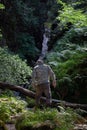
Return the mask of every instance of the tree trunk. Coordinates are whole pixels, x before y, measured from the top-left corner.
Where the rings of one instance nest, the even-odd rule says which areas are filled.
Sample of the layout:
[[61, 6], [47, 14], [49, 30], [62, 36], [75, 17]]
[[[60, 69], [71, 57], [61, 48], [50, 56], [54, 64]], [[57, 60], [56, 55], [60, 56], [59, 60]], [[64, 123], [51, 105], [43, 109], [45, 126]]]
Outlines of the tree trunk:
[[32, 98], [35, 98], [35, 93], [31, 91], [20, 86], [18, 86], [7, 83], [0, 82], [0, 88], [3, 89], [9, 89], [13, 91], [18, 91], [25, 95], [26, 96], [28, 96]]
[[[6, 83], [0, 82], [0, 88], [3, 89], [9, 89], [13, 91], [18, 91], [25, 95], [26, 96], [30, 97], [31, 98], [35, 98], [35, 93], [27, 89], [20, 87], [21, 86], [12, 85], [8, 83]], [[79, 104], [71, 103], [64, 101], [53, 99], [52, 100], [52, 106], [58, 106], [59, 104], [64, 106], [67, 107], [79, 108], [87, 110], [87, 104]], [[46, 98], [45, 97], [41, 97], [41, 101], [45, 102]]]

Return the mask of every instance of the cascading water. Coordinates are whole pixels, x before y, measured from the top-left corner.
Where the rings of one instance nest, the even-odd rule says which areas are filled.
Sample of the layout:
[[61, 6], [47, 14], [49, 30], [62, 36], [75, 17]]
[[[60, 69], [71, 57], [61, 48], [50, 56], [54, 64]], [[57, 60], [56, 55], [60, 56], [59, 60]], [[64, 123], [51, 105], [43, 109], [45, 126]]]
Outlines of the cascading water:
[[41, 54], [39, 58], [40, 59], [44, 59], [45, 55], [46, 56], [48, 49], [48, 45], [47, 45], [49, 40], [50, 34], [50, 30], [47, 28], [45, 28], [45, 34], [44, 32], [43, 36], [42, 49]]

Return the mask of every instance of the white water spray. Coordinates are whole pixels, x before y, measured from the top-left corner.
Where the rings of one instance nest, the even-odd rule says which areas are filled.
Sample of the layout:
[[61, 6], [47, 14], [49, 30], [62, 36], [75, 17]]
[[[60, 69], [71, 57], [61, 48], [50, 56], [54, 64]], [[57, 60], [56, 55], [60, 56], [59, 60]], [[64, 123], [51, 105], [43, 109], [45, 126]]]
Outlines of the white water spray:
[[46, 55], [48, 50], [48, 45], [47, 45], [49, 40], [50, 34], [50, 30], [47, 28], [45, 28], [45, 34], [44, 32], [43, 36], [42, 49], [41, 54], [39, 58], [39, 59], [43, 59]]

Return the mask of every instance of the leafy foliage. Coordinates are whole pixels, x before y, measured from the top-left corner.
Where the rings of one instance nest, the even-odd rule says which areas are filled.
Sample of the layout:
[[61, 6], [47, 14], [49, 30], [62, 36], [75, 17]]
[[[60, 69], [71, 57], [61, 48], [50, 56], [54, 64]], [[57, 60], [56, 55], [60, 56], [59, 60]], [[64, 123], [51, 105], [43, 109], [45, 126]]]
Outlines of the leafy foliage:
[[79, 120], [79, 115], [77, 114], [76, 113], [74, 110], [70, 109], [64, 110], [63, 108], [63, 111], [59, 112], [57, 112], [59, 111], [55, 109], [51, 109], [47, 108], [49, 109], [39, 110], [39, 109], [34, 112], [33, 111], [29, 111], [23, 115], [17, 120], [16, 125], [16, 129], [18, 130], [22, 130], [20, 129], [25, 130], [29, 129], [36, 130], [42, 130], [46, 129], [53, 130], [69, 130], [74, 127], [73, 126], [72, 124], [76, 121]]
[[0, 98], [0, 120], [1, 120], [5, 122], [9, 121], [10, 119], [11, 121], [11, 116], [22, 113], [22, 111], [23, 113], [26, 105], [27, 105], [25, 101], [14, 98], [13, 97], [5, 98], [1, 97], [3, 98]]
[[58, 40], [57, 41], [54, 46], [53, 51], [52, 50], [49, 54], [48, 52], [47, 59], [47, 61], [51, 63], [49, 64], [54, 64], [52, 61], [56, 61], [54, 62], [56, 63], [55, 66], [59, 64], [57, 62], [65, 61], [67, 60], [73, 55], [77, 53], [77, 51], [83, 53], [81, 52], [85, 52], [87, 50], [87, 46], [86, 42], [87, 44], [87, 38], [86, 36], [87, 28], [85, 27], [82, 28], [72, 28], [67, 31], [66, 32], [64, 36], [62, 36], [62, 38]]
[[0, 3], [0, 9], [5, 9], [5, 6], [4, 5]]
[[[51, 65], [55, 72], [58, 80], [57, 85], [57, 90], [59, 94], [56, 95], [54, 91], [53, 94], [53, 95], [55, 98], [59, 98], [63, 99], [66, 97], [69, 101], [69, 99], [73, 101], [72, 96], [76, 98], [74, 99], [78, 101], [78, 97], [82, 102], [86, 103], [85, 98], [86, 96], [85, 91], [87, 91], [86, 86], [86, 78], [87, 74], [86, 71], [87, 71], [85, 66], [87, 58], [87, 52], [86, 54], [87, 46], [87, 39], [86, 35], [87, 31], [87, 27], [86, 20], [87, 22], [86, 16], [87, 18], [85, 11], [84, 12], [81, 10], [75, 9], [75, 7], [77, 4], [77, 3], [71, 6], [69, 2], [65, 3], [63, 1], [59, 0], [58, 1], [58, 3], [61, 4], [62, 8], [59, 12], [61, 13], [57, 17], [59, 21], [58, 26], [59, 27], [61, 31], [65, 28], [65, 32], [61, 38], [57, 40], [56, 44], [54, 46], [53, 51], [50, 52], [47, 56], [47, 62]], [[84, 92], [82, 91], [82, 87], [84, 83]], [[84, 98], [83, 101], [80, 99]]]
[[[87, 8], [86, 0], [74, 0], [76, 1], [70, 0], [47, 0], [49, 1], [43, 0], [31, 0], [27, 1], [21, 0], [13, 0], [11, 1], [7, 0], [5, 3], [5, 8], [4, 13], [1, 13], [0, 16], [2, 16], [0, 21], [3, 37], [6, 41], [6, 45], [13, 51], [19, 54], [22, 58], [26, 58], [28, 59], [28, 63], [32, 65], [34, 62], [32, 61], [37, 59], [42, 46], [41, 45], [43, 37], [44, 30], [44, 26], [50, 28], [51, 32], [51, 38], [48, 44], [49, 48], [49, 50], [52, 49], [47, 55], [47, 61], [53, 68], [59, 80], [57, 88], [62, 88], [66, 85], [69, 90], [68, 94], [72, 95], [71, 91], [74, 92], [76, 87], [80, 92], [79, 88], [82, 88], [82, 83], [86, 84], [86, 77], [85, 70], [86, 58], [85, 59], [83, 58], [87, 56], [86, 55], [87, 45]], [[1, 69], [0, 70], [1, 76], [0, 76], [2, 81], [7, 81], [11, 83], [19, 84], [27, 82], [26, 78], [30, 75], [26, 69], [26, 65], [22, 64], [22, 61], [20, 61], [18, 56], [13, 56], [12, 54], [8, 56], [7, 51], [6, 53], [6, 57], [5, 55], [3, 56], [5, 60], [1, 60]], [[80, 58], [82, 58], [82, 62], [80, 62]], [[16, 63], [14, 65], [14, 62], [18, 62]], [[3, 67], [5, 68], [3, 70], [2, 67]], [[84, 54], [84, 56], [80, 56]], [[1, 55], [1, 59], [3, 59], [2, 57]], [[8, 60], [6, 59], [10, 59], [10, 61]], [[30, 68], [29, 73], [31, 70]], [[80, 99], [82, 99], [81, 96]], [[9, 57], [11, 56], [12, 58]], [[76, 55], [76, 60], [75, 58]], [[80, 83], [79, 81], [80, 78]]]
[[66, 5], [66, 4], [62, 2], [63, 4], [63, 8], [60, 12], [59, 10], [60, 14], [57, 18], [59, 19], [57, 20], [60, 20], [61, 25], [66, 26], [68, 22], [69, 23], [70, 23], [76, 27], [82, 27], [87, 26], [87, 21], [86, 23], [87, 19], [87, 15], [84, 13], [83, 12], [83, 11], [79, 9], [77, 10], [73, 8], [74, 7], [70, 5]]
[[[68, 31], [67, 31], [62, 40], [63, 40], [63, 42], [67, 44], [68, 43], [73, 44], [71, 43], [79, 45], [83, 45], [83, 47], [86, 47], [87, 38], [86, 37], [87, 27], [81, 27], [79, 28], [72, 28]], [[74, 47], [73, 49], [75, 49]], [[73, 41], [73, 39], [74, 39], [74, 40]]]
[[[0, 10], [6, 9], [5, 8], [5, 6], [4, 5], [0, 3]], [[0, 31], [0, 40], [2, 37], [1, 28]]]
[[[73, 97], [77, 96], [73, 94], [77, 93], [76, 91], [78, 91], [77, 97], [77, 99], [83, 97], [83, 102], [86, 103], [85, 99], [86, 95], [85, 91], [86, 92], [87, 91], [86, 86], [87, 69], [86, 67], [87, 65], [87, 52], [83, 51], [84, 52], [79, 51], [75, 52], [76, 53], [70, 55], [69, 52], [67, 55], [63, 55], [69, 58], [66, 58], [66, 61], [64, 57], [64, 59], [62, 59], [62, 61], [57, 58], [59, 56], [54, 56], [54, 60], [52, 62], [52, 58], [51, 61], [49, 63], [53, 68], [55, 72], [56, 76], [58, 80], [57, 84], [58, 90], [61, 95], [61, 98], [64, 94], [65, 92], [65, 97], [70, 96], [68, 97], [69, 99], [67, 100], [71, 99], [72, 95], [74, 95]], [[82, 89], [83, 83], [84, 85], [84, 92]], [[55, 98], [59, 98], [54, 94], [53, 94]], [[59, 58], [61, 59], [61, 57]], [[55, 59], [56, 57], [56, 61]], [[81, 101], [82, 103], [82, 100]]]
[[27, 66], [26, 62], [21, 60], [18, 55], [14, 55], [10, 53], [9, 53], [7, 49], [4, 49], [0, 48], [0, 80], [4, 82], [8, 82], [14, 84], [22, 84], [27, 82], [29, 77], [31, 74], [31, 68], [28, 66]]
[[33, 25], [33, 26], [37, 26], [38, 25], [38, 21], [37, 17], [34, 16], [34, 9], [30, 7], [28, 7], [28, 5], [24, 2], [20, 0], [15, 2], [14, 2], [17, 6], [19, 8], [16, 8], [18, 14], [19, 14], [22, 21], [25, 26], [30, 27]]
[[[54, 91], [53, 93], [53, 97], [58, 98], [64, 99], [65, 98], [72, 101], [76, 100], [78, 103], [78, 99], [79, 97], [80, 101], [86, 103], [86, 99], [85, 101], [86, 96], [85, 92], [87, 91], [86, 88], [86, 77], [87, 75], [86, 70], [87, 72], [85, 65], [87, 64], [86, 62], [87, 58], [87, 54], [86, 50], [87, 50], [86, 40], [86, 36], [87, 28], [86, 27], [80, 28], [73, 28], [69, 29], [61, 39], [57, 41], [52, 52], [50, 52], [47, 56], [47, 61], [52, 67], [55, 72], [56, 76], [58, 80], [57, 85], [57, 89], [58, 93], [57, 95]], [[82, 87], [84, 83], [84, 91], [82, 91]], [[72, 96], [76, 98], [74, 100], [72, 97]]]
[[[60, 63], [59, 67], [58, 65], [59, 69], [59, 72], [58, 77], [60, 78], [66, 75], [67, 73], [68, 75], [68, 73], [72, 68], [72, 71], [74, 71], [74, 69], [76, 74], [77, 72], [76, 73], [75, 66], [77, 70], [77, 66], [83, 62], [85, 61], [83, 60], [86, 60], [87, 53], [86, 52], [81, 54], [79, 53], [73, 55], [73, 57], [72, 55], [70, 59], [62, 63]], [[62, 68], [63, 68], [63, 69], [62, 70]], [[84, 69], [85, 69], [85, 68], [84, 67]], [[74, 73], [74, 72], [73, 72], [73, 73]]]
[[60, 112], [56, 109], [44, 108], [43, 110], [37, 109], [36, 110], [36, 111], [31, 110], [27, 110], [26, 108], [27, 104], [25, 101], [12, 97], [0, 97], [0, 120], [4, 121], [5, 123], [10, 121], [10, 122], [12, 121], [12, 117], [16, 117], [17, 115], [17, 120], [15, 120], [16, 122], [16, 129], [19, 130], [33, 129], [38, 130], [36, 129], [41, 130], [43, 130], [48, 128], [50, 130], [65, 130], [63, 129], [68, 130], [69, 130], [74, 127], [73, 126], [74, 123], [82, 121], [85, 122], [86, 120], [76, 113], [76, 111], [72, 109], [68, 108], [66, 110], [61, 106], [57, 106], [60, 108]]
[[[43, 30], [44, 22], [46, 18], [45, 14], [47, 13], [47, 8], [45, 2], [40, 2], [39, 0], [35, 1], [29, 1], [17, 0], [9, 1], [9, 0], [5, 2], [4, 1], [6, 8], [3, 14], [2, 12], [2, 17], [0, 22], [1, 22], [2, 31], [4, 35], [5, 41], [6, 39], [6, 44], [9, 48], [10, 50], [18, 53], [23, 57], [25, 58], [26, 56], [29, 60], [29, 56], [31, 59], [36, 57], [38, 55], [38, 51], [41, 46], [42, 39], [43, 35]], [[41, 10], [40, 12], [38, 9], [39, 7]], [[4, 18], [4, 25], [3, 22], [3, 16]]]
[[28, 97], [26, 97], [26, 101], [28, 105], [29, 108], [31, 108], [35, 106], [35, 99], [32, 99]]
[[1, 29], [0, 30], [0, 41], [2, 37]]
[[17, 40], [19, 44], [19, 47], [18, 52], [20, 55], [27, 56], [35, 57], [36, 53], [38, 56], [39, 51], [35, 46], [35, 42], [34, 37], [33, 37], [26, 33], [21, 33], [17, 36]]

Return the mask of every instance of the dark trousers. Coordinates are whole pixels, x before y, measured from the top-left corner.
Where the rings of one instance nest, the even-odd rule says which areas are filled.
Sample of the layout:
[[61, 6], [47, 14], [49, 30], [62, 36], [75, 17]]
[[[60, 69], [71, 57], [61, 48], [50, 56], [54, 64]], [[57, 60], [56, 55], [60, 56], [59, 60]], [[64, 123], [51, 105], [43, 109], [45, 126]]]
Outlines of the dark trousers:
[[45, 94], [46, 98], [46, 104], [48, 107], [51, 103], [51, 96], [50, 83], [45, 83], [38, 85], [34, 88], [36, 88], [36, 98], [35, 96], [36, 100], [36, 106], [40, 105], [40, 99], [43, 93]]

